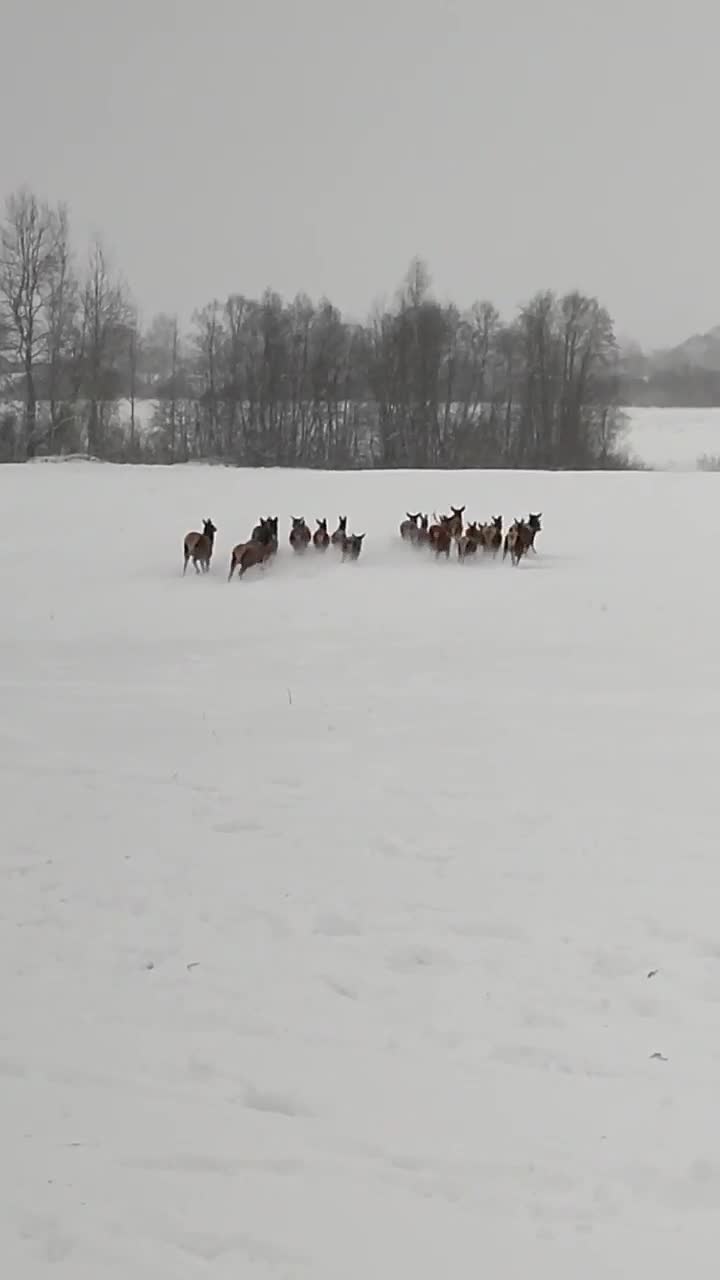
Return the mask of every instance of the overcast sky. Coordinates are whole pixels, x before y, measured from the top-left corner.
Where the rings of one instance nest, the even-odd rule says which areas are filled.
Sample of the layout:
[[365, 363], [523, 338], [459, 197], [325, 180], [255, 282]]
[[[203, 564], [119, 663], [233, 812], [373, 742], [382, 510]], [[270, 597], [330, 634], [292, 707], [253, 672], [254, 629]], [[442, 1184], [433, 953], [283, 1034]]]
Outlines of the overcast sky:
[[428, 259], [437, 295], [465, 304], [488, 296], [507, 314], [537, 289], [577, 287], [599, 295], [615, 317], [619, 331], [649, 344], [671, 342], [720, 323], [720, 162], [718, 158], [720, 6], [705, 0], [432, 0], [4, 0], [0, 14], [3, 55], [0, 82], [0, 195], [26, 182], [48, 199], [68, 201], [79, 240], [98, 229], [145, 313], [178, 310], [184, 317], [213, 296], [260, 293], [268, 284], [284, 294], [327, 295], [346, 312], [362, 318], [377, 299], [391, 297], [414, 253]]

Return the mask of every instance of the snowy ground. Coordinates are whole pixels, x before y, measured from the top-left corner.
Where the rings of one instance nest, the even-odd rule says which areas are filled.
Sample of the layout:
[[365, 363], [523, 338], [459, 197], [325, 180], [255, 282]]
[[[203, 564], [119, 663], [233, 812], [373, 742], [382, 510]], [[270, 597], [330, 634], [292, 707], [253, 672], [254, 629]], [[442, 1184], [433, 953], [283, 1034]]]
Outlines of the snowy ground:
[[[718, 477], [700, 474], [255, 474], [220, 468], [135, 469], [75, 464], [0, 468], [0, 491], [10, 553], [2, 559], [0, 935], [0, 1262], [8, 1280], [52, 1275], [69, 1280], [173, 1280], [304, 1277], [314, 1280], [490, 1280], [715, 1277], [720, 1190], [720, 931], [716, 739], [720, 728], [719, 604], [704, 552], [717, 535]], [[464, 503], [477, 516], [543, 511], [538, 556], [519, 567], [438, 565], [398, 547], [396, 526], [406, 509]], [[289, 516], [345, 513], [368, 538], [360, 563], [293, 562], [285, 544]], [[229, 548], [266, 511], [281, 515], [282, 553], [266, 576], [225, 584]], [[220, 527], [211, 575], [181, 578], [181, 537], [207, 515]]]
[[626, 443], [632, 453], [650, 466], [662, 470], [695, 470], [701, 456], [720, 457], [720, 409], [666, 408], [631, 407], [625, 410], [629, 425]]

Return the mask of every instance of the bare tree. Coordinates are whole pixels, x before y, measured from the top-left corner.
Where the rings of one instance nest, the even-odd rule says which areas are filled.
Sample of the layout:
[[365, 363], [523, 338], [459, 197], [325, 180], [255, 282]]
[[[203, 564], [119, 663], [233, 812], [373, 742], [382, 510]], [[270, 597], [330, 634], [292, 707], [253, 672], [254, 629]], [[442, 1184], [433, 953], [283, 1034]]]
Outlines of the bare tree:
[[219, 391], [221, 379], [221, 354], [224, 341], [223, 312], [221, 305], [216, 299], [196, 312], [194, 318], [193, 348], [195, 353], [197, 375], [202, 387], [197, 419], [198, 426], [196, 443], [204, 455], [216, 455], [218, 451], [219, 421]]
[[139, 350], [140, 344], [139, 318], [137, 311], [134, 307], [129, 307], [127, 323], [128, 351], [127, 355], [128, 363], [128, 395], [130, 408], [129, 439], [130, 456], [134, 461], [137, 456], [137, 429], [136, 414], [138, 379], [140, 356]]
[[33, 453], [37, 443], [37, 365], [46, 352], [47, 329], [43, 321], [57, 271], [61, 243], [67, 243], [67, 217], [63, 208], [54, 209], [39, 200], [30, 190], [24, 188], [8, 198], [0, 234], [0, 299], [3, 311], [4, 328], [12, 334], [17, 370], [22, 375], [25, 406], [22, 437], [17, 451], [23, 458]]
[[[27, 457], [41, 439], [46, 405], [50, 448], [84, 445], [90, 454], [117, 459], [177, 461], [212, 456], [245, 465], [430, 467], [447, 466], [603, 467], [617, 465], [621, 418], [617, 406], [623, 372], [611, 320], [597, 299], [580, 294], [537, 293], [508, 324], [488, 301], [463, 312], [434, 298], [428, 268], [418, 257], [412, 261], [391, 306], [378, 307], [367, 324], [349, 324], [329, 300], [299, 295], [288, 303], [269, 289], [257, 300], [235, 292], [198, 310], [186, 342], [174, 317], [158, 316], [143, 334], [125, 286], [110, 267], [101, 242], [94, 241], [81, 282], [74, 267], [66, 209], [43, 203], [23, 189], [7, 202], [4, 222], [0, 222], [0, 394], [23, 396], [22, 422], [11, 409], [0, 431], [0, 457]], [[147, 395], [157, 401], [150, 433], [138, 431], [138, 402]], [[130, 433], [113, 421], [117, 401], [129, 396]]]
[[91, 248], [86, 278], [82, 296], [82, 332], [83, 388], [87, 404], [87, 451], [89, 456], [101, 456], [109, 422], [108, 407], [114, 405], [122, 391], [124, 367], [127, 363], [129, 329], [132, 323], [132, 313], [123, 284], [111, 274], [102, 244], [97, 239]]
[[[157, 403], [152, 417], [152, 428], [163, 460], [174, 462], [187, 459], [188, 451], [187, 433], [189, 389], [183, 348], [177, 316], [161, 314], [154, 318], [148, 331], [143, 335], [142, 350], [142, 364], [145, 386]], [[181, 430], [182, 448], [178, 456], [178, 435]]]
[[46, 331], [46, 392], [49, 408], [49, 429], [48, 446], [51, 453], [55, 451], [59, 437], [65, 428], [71, 425], [73, 405], [78, 389], [77, 349], [79, 308], [80, 304], [78, 280], [74, 267], [70, 242], [67, 212], [62, 206], [58, 211], [55, 261], [44, 311], [44, 320]]

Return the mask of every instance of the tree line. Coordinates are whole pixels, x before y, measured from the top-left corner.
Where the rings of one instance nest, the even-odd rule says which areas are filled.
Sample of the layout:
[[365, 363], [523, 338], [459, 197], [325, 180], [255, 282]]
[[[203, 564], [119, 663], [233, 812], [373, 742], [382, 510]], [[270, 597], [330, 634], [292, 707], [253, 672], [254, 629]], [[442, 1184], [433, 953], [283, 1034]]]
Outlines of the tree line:
[[244, 466], [430, 468], [507, 467], [587, 469], [627, 465], [621, 448], [620, 365], [612, 319], [596, 298], [577, 293], [539, 292], [508, 322], [489, 301], [478, 302], [465, 312], [434, 297], [426, 264], [414, 259], [390, 307], [376, 308], [365, 324], [350, 323], [328, 299], [315, 303], [303, 294], [288, 302], [269, 290], [258, 300], [234, 292], [197, 310], [187, 332], [173, 316], [159, 315], [143, 326], [129, 290], [97, 239], [81, 263], [73, 251], [67, 207], [49, 205], [25, 188], [8, 198], [0, 233], [0, 460], [20, 461], [34, 456], [76, 453], [112, 461], [175, 463], [204, 459]]

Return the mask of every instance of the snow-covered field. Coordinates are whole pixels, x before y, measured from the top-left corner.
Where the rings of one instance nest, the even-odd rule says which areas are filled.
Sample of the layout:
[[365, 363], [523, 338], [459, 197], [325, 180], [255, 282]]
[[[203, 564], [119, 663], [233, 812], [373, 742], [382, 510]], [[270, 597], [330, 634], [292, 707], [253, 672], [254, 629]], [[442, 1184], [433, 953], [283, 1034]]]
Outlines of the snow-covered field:
[[[715, 1277], [720, 1197], [720, 946], [717, 743], [720, 726], [720, 605], [705, 553], [717, 537], [718, 477], [700, 474], [311, 474], [196, 467], [151, 469], [72, 464], [0, 468], [7, 554], [2, 558], [0, 933], [0, 1261], [7, 1280], [172, 1280], [309, 1277], [313, 1280], [546, 1280]], [[436, 564], [398, 545], [397, 525], [405, 510], [464, 504], [477, 516], [543, 511], [537, 555], [520, 566]], [[358, 565], [291, 557], [286, 542], [289, 517], [346, 513], [367, 544]], [[267, 574], [226, 585], [229, 547], [264, 513], [279, 513], [284, 542]], [[206, 515], [220, 528], [211, 575], [181, 577], [181, 538]]]
[[695, 470], [701, 456], [720, 457], [720, 408], [654, 408], [632, 407], [625, 410], [628, 419], [629, 429], [625, 441], [631, 453], [651, 467], [661, 470]]

